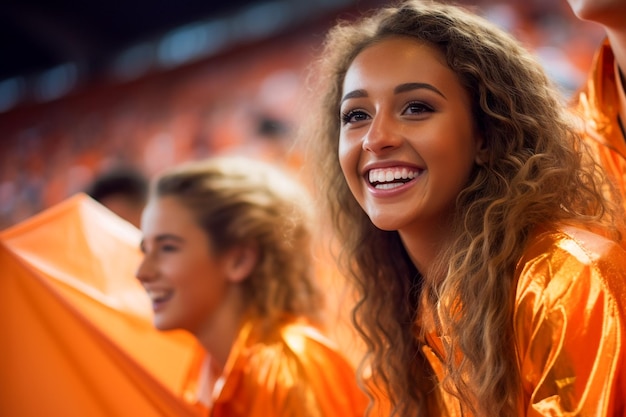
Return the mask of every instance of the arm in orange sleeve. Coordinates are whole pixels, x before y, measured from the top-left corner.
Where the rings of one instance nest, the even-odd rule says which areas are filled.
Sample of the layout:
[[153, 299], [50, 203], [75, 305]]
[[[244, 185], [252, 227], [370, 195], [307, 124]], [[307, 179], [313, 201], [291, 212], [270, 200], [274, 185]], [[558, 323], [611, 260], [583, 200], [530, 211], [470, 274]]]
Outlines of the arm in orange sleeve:
[[536, 241], [531, 250], [536, 252], [523, 264], [518, 283], [515, 324], [520, 366], [527, 416], [623, 416], [626, 411], [625, 405], [626, 393], [623, 368], [625, 355], [626, 255], [619, 246], [594, 235], [584, 232], [576, 238], [569, 235], [545, 235]]
[[295, 323], [282, 328], [279, 336], [270, 340], [256, 340], [237, 352], [237, 357], [214, 407], [212, 416], [282, 417], [351, 416], [362, 416], [367, 405], [367, 396], [358, 388], [354, 371], [345, 357], [338, 352], [333, 344], [313, 327], [305, 324]]

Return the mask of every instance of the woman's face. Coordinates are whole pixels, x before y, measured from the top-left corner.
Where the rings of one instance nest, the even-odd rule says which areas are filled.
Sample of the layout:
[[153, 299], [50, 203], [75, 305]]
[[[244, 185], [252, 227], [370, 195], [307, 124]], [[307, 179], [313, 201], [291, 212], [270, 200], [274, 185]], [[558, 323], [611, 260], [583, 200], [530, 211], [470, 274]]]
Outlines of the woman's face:
[[469, 96], [438, 50], [407, 37], [393, 37], [374, 44], [357, 55], [346, 73], [340, 107], [342, 120], [339, 142], [339, 158], [341, 167], [351, 192], [375, 225], [384, 230], [414, 231], [422, 233], [427, 229], [447, 228], [452, 207], [458, 194], [466, 184], [482, 144], [475, 131]]
[[152, 301], [155, 327], [161, 330], [184, 329], [198, 336], [209, 327], [217, 314], [227, 308], [228, 294], [232, 285], [229, 279], [229, 255], [217, 256], [211, 242], [202, 228], [197, 225], [192, 212], [183, 205], [174, 197], [166, 196], [150, 200], [143, 212], [141, 226], [143, 237], [141, 248], [144, 254], [144, 258], [137, 271], [136, 275]]

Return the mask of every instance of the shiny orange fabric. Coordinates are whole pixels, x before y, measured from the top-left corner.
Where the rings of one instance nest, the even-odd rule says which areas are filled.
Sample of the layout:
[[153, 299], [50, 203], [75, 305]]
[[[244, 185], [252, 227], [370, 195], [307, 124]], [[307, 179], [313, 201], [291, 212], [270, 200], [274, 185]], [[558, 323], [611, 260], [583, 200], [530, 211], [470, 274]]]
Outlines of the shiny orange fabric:
[[581, 90], [576, 98], [575, 109], [582, 118], [585, 128], [585, 133], [598, 161], [614, 179], [623, 197], [623, 201], [626, 209], [626, 142], [618, 122], [620, 96], [625, 93], [618, 88], [615, 71], [615, 59], [608, 40], [605, 41], [594, 57], [592, 70], [585, 87]]
[[613, 242], [579, 229], [569, 227], [559, 231], [545, 231], [537, 235], [519, 265], [519, 278], [516, 297], [515, 325], [525, 399], [525, 406], [528, 416], [564, 415], [601, 416], [626, 416], [626, 253]]
[[[221, 380], [222, 388], [214, 391], [212, 409], [205, 408], [205, 414], [214, 417], [329, 416], [363, 416], [367, 403], [366, 397], [357, 387], [354, 369], [345, 357], [339, 353], [334, 344], [313, 327], [302, 320], [290, 319], [280, 326], [263, 332], [261, 320], [249, 320], [242, 326], [227, 361]], [[196, 390], [196, 385], [192, 383], [191, 387]], [[196, 407], [203, 407], [196, 401]]]
[[28, 220], [0, 233], [0, 416], [40, 417], [49, 415], [102, 417], [197, 416], [197, 412], [180, 398], [194, 360], [200, 348], [190, 334], [174, 332], [158, 332], [152, 325], [152, 313], [148, 298], [134, 277], [134, 272], [141, 258], [138, 248], [140, 232], [85, 195], [80, 194]]
[[[531, 239], [527, 249], [516, 270], [517, 283], [514, 327], [520, 372], [524, 397], [519, 405], [519, 416], [626, 416], [626, 253], [619, 245], [595, 234], [572, 227], [566, 227], [559, 230], [540, 230]], [[437, 336], [430, 335], [424, 352], [440, 381], [445, 373], [440, 358], [445, 355]], [[458, 400], [442, 391], [445, 407], [439, 415], [452, 417], [469, 416], [467, 410], [462, 414]]]

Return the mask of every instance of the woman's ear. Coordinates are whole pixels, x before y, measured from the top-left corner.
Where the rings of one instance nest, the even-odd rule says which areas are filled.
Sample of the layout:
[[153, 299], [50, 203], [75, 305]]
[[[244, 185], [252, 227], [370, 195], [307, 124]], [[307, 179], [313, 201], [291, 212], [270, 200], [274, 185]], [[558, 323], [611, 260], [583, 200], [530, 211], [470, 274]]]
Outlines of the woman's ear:
[[482, 137], [479, 137], [476, 142], [477, 150], [476, 148], [475, 163], [478, 165], [485, 165], [489, 160], [489, 152], [486, 144]]
[[227, 268], [228, 278], [231, 282], [238, 283], [247, 279], [257, 265], [259, 258], [259, 251], [257, 247], [252, 245], [241, 245], [243, 246], [238, 246], [229, 251], [228, 257], [229, 257]]

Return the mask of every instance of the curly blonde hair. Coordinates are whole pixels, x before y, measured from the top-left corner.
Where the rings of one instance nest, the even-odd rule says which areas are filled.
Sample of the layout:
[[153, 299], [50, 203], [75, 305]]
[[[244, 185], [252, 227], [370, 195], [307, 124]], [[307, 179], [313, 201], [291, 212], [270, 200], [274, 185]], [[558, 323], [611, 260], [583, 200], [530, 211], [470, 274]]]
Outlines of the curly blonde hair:
[[151, 198], [173, 196], [194, 213], [196, 219], [218, 251], [226, 251], [238, 245], [251, 245], [259, 250], [259, 260], [252, 273], [243, 283], [245, 304], [251, 308], [253, 314], [266, 318], [270, 323], [278, 321], [287, 314], [307, 317], [314, 322], [321, 323], [320, 313], [323, 300], [313, 275], [312, 228], [313, 216], [310, 197], [304, 186], [281, 171], [266, 162], [238, 156], [222, 156], [183, 164], [161, 174], [151, 185]]
[[[432, 399], [436, 380], [423, 353], [417, 314], [423, 303], [436, 310], [438, 330], [446, 335], [445, 380], [440, 383], [470, 411], [479, 416], [517, 416], [521, 390], [513, 331], [514, 272], [531, 231], [538, 225], [572, 222], [619, 236], [616, 227], [618, 205], [603, 197], [604, 193], [611, 194], [610, 186], [592, 159], [565, 112], [564, 101], [535, 58], [512, 37], [469, 9], [431, 1], [406, 1], [380, 10], [355, 22], [340, 22], [330, 30], [311, 79], [313, 96], [321, 99], [309, 124], [302, 127], [302, 139], [306, 141], [319, 190], [326, 194], [324, 201], [342, 248], [339, 261], [360, 289], [361, 297], [353, 311], [353, 321], [367, 344], [368, 353], [361, 363], [359, 374], [371, 371], [371, 398], [383, 389], [393, 406], [392, 415], [437, 415], [438, 398]], [[475, 167], [464, 189], [458, 196], [452, 226], [455, 234], [435, 261], [434, 272], [425, 277], [414, 267], [396, 231], [377, 230], [350, 192], [339, 165], [338, 154], [342, 84], [351, 62], [361, 51], [380, 40], [397, 36], [407, 36], [439, 49], [470, 96], [475, 123], [488, 148], [488, 160]], [[456, 362], [453, 352], [462, 353], [462, 361]]]

